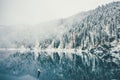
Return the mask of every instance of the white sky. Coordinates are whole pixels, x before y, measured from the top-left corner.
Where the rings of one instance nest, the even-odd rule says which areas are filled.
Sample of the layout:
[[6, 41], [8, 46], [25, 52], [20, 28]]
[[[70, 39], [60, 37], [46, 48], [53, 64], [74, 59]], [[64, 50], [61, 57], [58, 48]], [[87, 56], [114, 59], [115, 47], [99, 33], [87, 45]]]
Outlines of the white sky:
[[76, 14], [82, 11], [85, 11], [93, 9], [100, 5], [108, 3], [114, 1], [120, 1], [120, 0], [0, 0], [0, 25], [4, 25], [21, 24], [35, 24], [43, 22], [52, 20], [61, 18], [65, 18]]

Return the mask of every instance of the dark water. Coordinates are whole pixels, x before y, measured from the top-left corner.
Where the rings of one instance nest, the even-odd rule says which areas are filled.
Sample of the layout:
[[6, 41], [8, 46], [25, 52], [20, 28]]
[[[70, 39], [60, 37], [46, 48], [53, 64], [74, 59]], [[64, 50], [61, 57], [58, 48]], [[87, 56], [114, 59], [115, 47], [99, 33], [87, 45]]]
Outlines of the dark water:
[[36, 57], [34, 52], [28, 52], [24, 53], [16, 52], [9, 54], [2, 52], [0, 54], [1, 55], [0, 64], [0, 80], [36, 80], [37, 78], [37, 69], [41, 69], [40, 80], [91, 80], [110, 80], [115, 79], [119, 80], [120, 79], [119, 74], [120, 71], [117, 68], [116, 70], [114, 69], [109, 68], [106, 63], [97, 56], [92, 54], [88, 52], [89, 53], [83, 52], [79, 53], [75, 53], [53, 52], [50, 53], [46, 52], [39, 52], [37, 57]]

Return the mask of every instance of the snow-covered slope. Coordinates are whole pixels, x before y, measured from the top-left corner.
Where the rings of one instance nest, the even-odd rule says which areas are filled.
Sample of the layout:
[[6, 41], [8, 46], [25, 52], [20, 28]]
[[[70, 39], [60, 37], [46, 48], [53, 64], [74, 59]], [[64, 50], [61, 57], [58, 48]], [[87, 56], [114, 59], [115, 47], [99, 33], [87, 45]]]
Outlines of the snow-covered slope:
[[[113, 2], [115, 3], [111, 3], [101, 7], [99, 7], [94, 10], [88, 12], [88, 14], [86, 13], [82, 13], [79, 15], [73, 16], [75, 17], [68, 18], [68, 20], [64, 21], [68, 24], [63, 23], [66, 25], [67, 29], [66, 29], [67, 31], [62, 35], [58, 37], [57, 38], [59, 42], [58, 47], [61, 46], [61, 48], [67, 48], [68, 45], [72, 43], [72, 45], [68, 47], [71, 48], [83, 48], [90, 49], [103, 44], [105, 43], [105, 44], [109, 43], [109, 40], [113, 39], [117, 42], [119, 42], [119, 38], [120, 32], [119, 33], [120, 25], [120, 10], [119, 12], [120, 8], [120, 2]], [[53, 39], [54, 45], [56, 40], [54, 40]], [[81, 17], [82, 16], [84, 17]]]
[[11, 25], [3, 26], [5, 25], [0, 25], [0, 48], [9, 48], [13, 47], [11, 48], [21, 47], [23, 45], [26, 47], [33, 47], [35, 45], [36, 41], [40, 42], [45, 39], [49, 39], [50, 37], [50, 39], [55, 37], [58, 36], [58, 37], [64, 34], [65, 32], [66, 31], [72, 27], [71, 25], [74, 23], [78, 22], [85, 18], [91, 11], [87, 12], [83, 12], [74, 16], [72, 16], [68, 18], [64, 19], [54, 20], [38, 24], [34, 25]]

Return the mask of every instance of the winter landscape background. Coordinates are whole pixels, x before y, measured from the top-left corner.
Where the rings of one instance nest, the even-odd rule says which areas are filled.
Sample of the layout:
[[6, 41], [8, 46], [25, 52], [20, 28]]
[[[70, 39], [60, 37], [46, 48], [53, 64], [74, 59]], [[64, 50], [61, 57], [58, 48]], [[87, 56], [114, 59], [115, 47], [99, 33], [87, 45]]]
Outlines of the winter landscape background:
[[[120, 1], [115, 1], [117, 2], [112, 2], [98, 7], [92, 10], [87, 11], [79, 13], [70, 17], [62, 19], [54, 20], [44, 23], [33, 25], [0, 25], [0, 80], [37, 80], [37, 69], [41, 70], [40, 80], [120, 80]], [[50, 27], [49, 29], [47, 28]]]

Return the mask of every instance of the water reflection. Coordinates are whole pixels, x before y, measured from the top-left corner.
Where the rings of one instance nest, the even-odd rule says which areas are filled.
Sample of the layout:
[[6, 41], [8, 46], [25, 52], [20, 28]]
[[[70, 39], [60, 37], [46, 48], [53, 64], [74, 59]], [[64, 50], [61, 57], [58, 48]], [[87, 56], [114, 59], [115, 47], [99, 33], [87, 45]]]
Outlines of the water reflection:
[[13, 54], [11, 54], [7, 57], [1, 60], [0, 61], [0, 74], [10, 75], [20, 77], [28, 74], [34, 77], [35, 79], [37, 76], [37, 69], [41, 69], [41, 73], [40, 78], [42, 80], [80, 80], [78, 79], [83, 80], [101, 80], [105, 78], [107, 79], [105, 80], [110, 80], [110, 79], [109, 75], [104, 75], [110, 72], [106, 70], [109, 70], [105, 67], [105, 63], [98, 57], [88, 52], [74, 52], [70, 53], [60, 52], [48, 52], [42, 51], [38, 53], [38, 57], [36, 59], [36, 53], [32, 52], [20, 53], [22, 52], [16, 52]]

